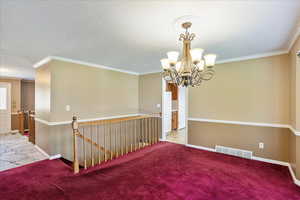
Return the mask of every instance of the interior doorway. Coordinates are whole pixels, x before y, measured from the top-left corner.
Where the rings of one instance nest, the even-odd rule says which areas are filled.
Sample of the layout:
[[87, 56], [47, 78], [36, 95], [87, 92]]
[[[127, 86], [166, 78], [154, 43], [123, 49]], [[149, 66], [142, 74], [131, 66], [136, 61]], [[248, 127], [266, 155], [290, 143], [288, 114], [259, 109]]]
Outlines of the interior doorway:
[[173, 83], [167, 83], [163, 78], [162, 83], [162, 108], [163, 136], [163, 140], [182, 144], [186, 144], [187, 142], [187, 89], [184, 87], [179, 87]]
[[2, 82], [0, 84], [0, 134], [7, 133], [9, 133], [11, 130], [11, 85], [10, 83]]

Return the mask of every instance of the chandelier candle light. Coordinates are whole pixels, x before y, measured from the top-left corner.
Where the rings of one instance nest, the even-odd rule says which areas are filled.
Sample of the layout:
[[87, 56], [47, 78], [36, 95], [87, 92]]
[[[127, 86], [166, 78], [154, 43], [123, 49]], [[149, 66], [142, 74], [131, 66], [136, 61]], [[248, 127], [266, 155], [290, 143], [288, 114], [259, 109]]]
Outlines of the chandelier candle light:
[[174, 83], [179, 86], [185, 86], [183, 87], [193, 86], [191, 87], [199, 86], [203, 80], [207, 81], [213, 77], [215, 72], [213, 68], [215, 64], [216, 56], [215, 54], [208, 54], [202, 57], [204, 50], [199, 48], [191, 49], [191, 41], [195, 38], [195, 34], [188, 31], [192, 24], [191, 22], [186, 22], [182, 24], [182, 28], [186, 29], [185, 33], [180, 34], [179, 40], [183, 42], [183, 53], [181, 61], [177, 61], [179, 54], [177, 51], [171, 51], [167, 53], [167, 58], [161, 59], [161, 63], [163, 70], [163, 76], [165, 80], [169, 82]]

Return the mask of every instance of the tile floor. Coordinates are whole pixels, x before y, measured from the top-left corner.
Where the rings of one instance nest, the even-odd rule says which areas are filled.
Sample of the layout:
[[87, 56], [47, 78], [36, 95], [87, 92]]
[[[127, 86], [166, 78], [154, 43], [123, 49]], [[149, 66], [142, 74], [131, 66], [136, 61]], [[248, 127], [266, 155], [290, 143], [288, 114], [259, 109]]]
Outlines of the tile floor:
[[179, 129], [181, 130], [171, 131], [167, 136], [167, 141], [168, 141], [180, 144], [185, 144], [186, 142], [185, 143], [186, 137], [186, 129]]
[[28, 137], [22, 135], [18, 133], [10, 133], [6, 134], [0, 134], [0, 171], [2, 171], [8, 169], [13, 168], [31, 163], [42, 160], [47, 159], [47, 157], [35, 148], [33, 144], [28, 141]]

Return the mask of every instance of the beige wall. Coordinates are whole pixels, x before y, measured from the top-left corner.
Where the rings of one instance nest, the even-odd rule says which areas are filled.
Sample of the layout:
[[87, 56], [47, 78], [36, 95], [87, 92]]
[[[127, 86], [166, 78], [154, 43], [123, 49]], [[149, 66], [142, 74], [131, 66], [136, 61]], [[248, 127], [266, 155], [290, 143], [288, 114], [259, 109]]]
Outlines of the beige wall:
[[155, 73], [151, 74], [143, 75], [139, 76], [139, 105], [140, 113], [157, 113], [161, 112], [161, 107], [157, 109], [157, 104], [163, 105], [162, 104], [162, 78], [161, 73]]
[[[262, 127], [254, 126], [235, 125], [229, 124], [213, 123], [193, 121], [189, 121], [188, 126], [188, 143], [194, 145], [202, 146], [212, 148], [214, 149], [216, 145], [248, 150], [253, 152], [255, 156], [288, 162], [291, 160], [290, 150], [289, 148], [291, 140], [290, 138], [294, 135], [289, 129], [283, 128]], [[259, 149], [259, 142], [264, 142], [264, 149]]]
[[258, 59], [224, 64], [219, 64], [215, 66], [216, 74], [212, 80], [203, 83], [200, 87], [189, 89], [189, 117], [224, 120], [242, 121], [251, 122], [289, 124], [290, 120], [289, 106], [290, 104], [290, 75], [288, 54]]
[[44, 66], [37, 69], [36, 70], [35, 91], [35, 102], [36, 118], [39, 118], [48, 121], [50, 120], [50, 111], [51, 89], [51, 72], [49, 64], [45, 64]]
[[[138, 76], [120, 72], [92, 67], [66, 62], [54, 60], [50, 63], [51, 73], [51, 121], [68, 121], [72, 119], [74, 113], [82, 119], [102, 117], [138, 113]], [[71, 106], [71, 111], [67, 112], [65, 109], [66, 104]]]
[[296, 41], [291, 50], [289, 54], [290, 63], [291, 69], [291, 80], [290, 84], [291, 92], [291, 122], [292, 126], [298, 130], [300, 130], [300, 103], [297, 102], [300, 102], [300, 59], [296, 57], [296, 53], [300, 50], [300, 37], [298, 37], [297, 41]]
[[[291, 73], [290, 90], [291, 88], [291, 97], [290, 101], [291, 107], [291, 125], [298, 131], [300, 131], [300, 58], [297, 58], [296, 54], [300, 49], [300, 36], [299, 36], [292, 48], [289, 54]], [[297, 178], [300, 179], [300, 136], [293, 136], [292, 144], [290, 148], [292, 157], [291, 164], [296, 173]]]
[[30, 110], [34, 111], [35, 110], [34, 105], [35, 107], [35, 85], [34, 81], [24, 80], [22, 80], [21, 83], [21, 109], [26, 111]]
[[[36, 94], [36, 117], [40, 119], [52, 122], [71, 121], [73, 114], [77, 115], [80, 119], [85, 119], [119, 115], [134, 114], [138, 113], [139, 109], [139, 98], [138, 94], [139, 80], [138, 76], [125, 73], [91, 67], [67, 62], [57, 61], [55, 60], [37, 69], [36, 74], [35, 88]], [[70, 124], [65, 125], [51, 126], [36, 121], [36, 144], [46, 151], [49, 155], [62, 154], [64, 158], [72, 160], [72, 132]], [[65, 105], [70, 105], [71, 111], [69, 112], [65, 110]]]

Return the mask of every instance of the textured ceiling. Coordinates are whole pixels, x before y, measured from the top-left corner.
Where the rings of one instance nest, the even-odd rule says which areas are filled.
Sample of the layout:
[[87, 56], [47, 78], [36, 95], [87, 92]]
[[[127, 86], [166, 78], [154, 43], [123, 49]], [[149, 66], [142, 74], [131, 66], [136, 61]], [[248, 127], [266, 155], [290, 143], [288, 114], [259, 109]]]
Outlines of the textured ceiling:
[[140, 73], [160, 70], [160, 60], [168, 50], [180, 50], [181, 45], [178, 41], [178, 34], [182, 31], [176, 21], [179, 17], [189, 15], [193, 23], [192, 31], [197, 35], [192, 47], [202, 47], [208, 52], [218, 54], [218, 61], [278, 51], [286, 51], [295, 32], [300, 14], [300, 0], [280, 0], [208, 1], [124, 1], [66, 0], [0, 0], [0, 13], [1, 17], [0, 32], [0, 76], [16, 76], [24, 78], [34, 78], [33, 64], [48, 56], [58, 56]]

